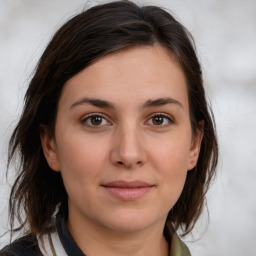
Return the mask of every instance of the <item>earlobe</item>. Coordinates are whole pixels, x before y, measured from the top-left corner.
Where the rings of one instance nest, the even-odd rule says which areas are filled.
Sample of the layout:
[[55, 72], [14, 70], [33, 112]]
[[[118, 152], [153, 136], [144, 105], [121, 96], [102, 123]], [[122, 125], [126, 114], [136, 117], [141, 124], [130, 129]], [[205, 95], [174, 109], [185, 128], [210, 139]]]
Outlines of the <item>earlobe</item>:
[[188, 170], [192, 170], [196, 165], [199, 157], [200, 152], [201, 144], [203, 137], [204, 133], [203, 131], [204, 125], [204, 121], [200, 121], [199, 124], [201, 128], [197, 129], [196, 134], [193, 139], [191, 145], [189, 159], [188, 166]]
[[50, 168], [55, 171], [60, 171], [59, 163], [56, 150], [56, 143], [54, 139], [55, 138], [50, 137], [46, 131], [44, 131], [40, 133], [40, 135], [41, 143], [45, 158]]

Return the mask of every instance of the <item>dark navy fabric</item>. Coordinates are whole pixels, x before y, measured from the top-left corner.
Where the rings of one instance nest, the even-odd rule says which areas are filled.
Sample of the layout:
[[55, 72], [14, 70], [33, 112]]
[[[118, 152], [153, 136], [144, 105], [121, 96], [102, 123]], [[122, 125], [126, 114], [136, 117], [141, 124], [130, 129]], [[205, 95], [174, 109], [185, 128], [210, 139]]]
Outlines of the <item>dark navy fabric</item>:
[[85, 256], [75, 242], [67, 228], [65, 220], [64, 216], [63, 218], [60, 212], [56, 218], [56, 226], [58, 235], [63, 246], [68, 256]]
[[[0, 256], [43, 256], [43, 255], [40, 250], [38, 245], [37, 238], [34, 236], [30, 235], [26, 235], [16, 240], [12, 243], [3, 248], [0, 252]], [[67, 228], [65, 220], [65, 219], [60, 212], [56, 217], [56, 226], [57, 232], [63, 247], [65, 250], [68, 256], [85, 256], [75, 242]]]
[[37, 239], [35, 236], [30, 235], [26, 235], [16, 240], [12, 243], [3, 248], [0, 252], [0, 256], [43, 256], [38, 246]]

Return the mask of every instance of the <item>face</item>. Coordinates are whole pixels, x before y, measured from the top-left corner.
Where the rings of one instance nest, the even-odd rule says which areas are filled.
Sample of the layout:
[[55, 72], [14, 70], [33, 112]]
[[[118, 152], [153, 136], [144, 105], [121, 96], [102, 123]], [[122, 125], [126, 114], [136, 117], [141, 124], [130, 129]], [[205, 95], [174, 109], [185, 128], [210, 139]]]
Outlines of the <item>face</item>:
[[45, 155], [50, 167], [55, 171], [60, 171], [68, 194], [69, 217], [68, 222], [79, 220], [80, 225], [87, 223], [101, 229], [121, 232], [138, 231], [155, 226], [163, 226], [168, 213], [178, 199], [182, 191], [188, 170], [192, 169], [195, 165], [199, 154], [201, 135], [193, 136], [189, 116], [189, 105], [185, 77], [177, 61], [162, 47], [157, 44], [152, 47], [137, 47], [107, 56], [82, 71], [73, 77], [65, 84], [59, 101], [55, 129], [55, 138], [51, 138], [45, 133], [40, 135]]

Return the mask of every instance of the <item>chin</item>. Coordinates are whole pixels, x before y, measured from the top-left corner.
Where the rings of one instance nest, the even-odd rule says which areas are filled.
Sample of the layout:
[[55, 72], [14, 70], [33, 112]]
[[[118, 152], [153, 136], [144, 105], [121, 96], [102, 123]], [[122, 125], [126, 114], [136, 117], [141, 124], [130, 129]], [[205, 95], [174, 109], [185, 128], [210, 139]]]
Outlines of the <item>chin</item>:
[[121, 213], [114, 216], [108, 221], [106, 226], [114, 231], [120, 233], [130, 233], [139, 232], [144, 230], [155, 225], [164, 225], [166, 218], [166, 216], [162, 216], [158, 218], [155, 216], [150, 216], [150, 214], [140, 213], [139, 214], [138, 209], [136, 212], [126, 213], [128, 212], [121, 214]]

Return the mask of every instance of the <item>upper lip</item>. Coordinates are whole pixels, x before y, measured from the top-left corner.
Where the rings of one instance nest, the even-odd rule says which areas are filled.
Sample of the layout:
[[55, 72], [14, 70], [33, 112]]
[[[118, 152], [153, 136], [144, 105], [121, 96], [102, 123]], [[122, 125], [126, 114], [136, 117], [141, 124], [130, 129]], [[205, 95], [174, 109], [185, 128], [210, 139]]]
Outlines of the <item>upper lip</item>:
[[116, 181], [112, 181], [107, 183], [102, 186], [106, 187], [110, 187], [123, 188], [134, 188], [146, 187], [150, 187], [154, 186], [146, 182], [138, 180], [130, 181], [118, 180]]

